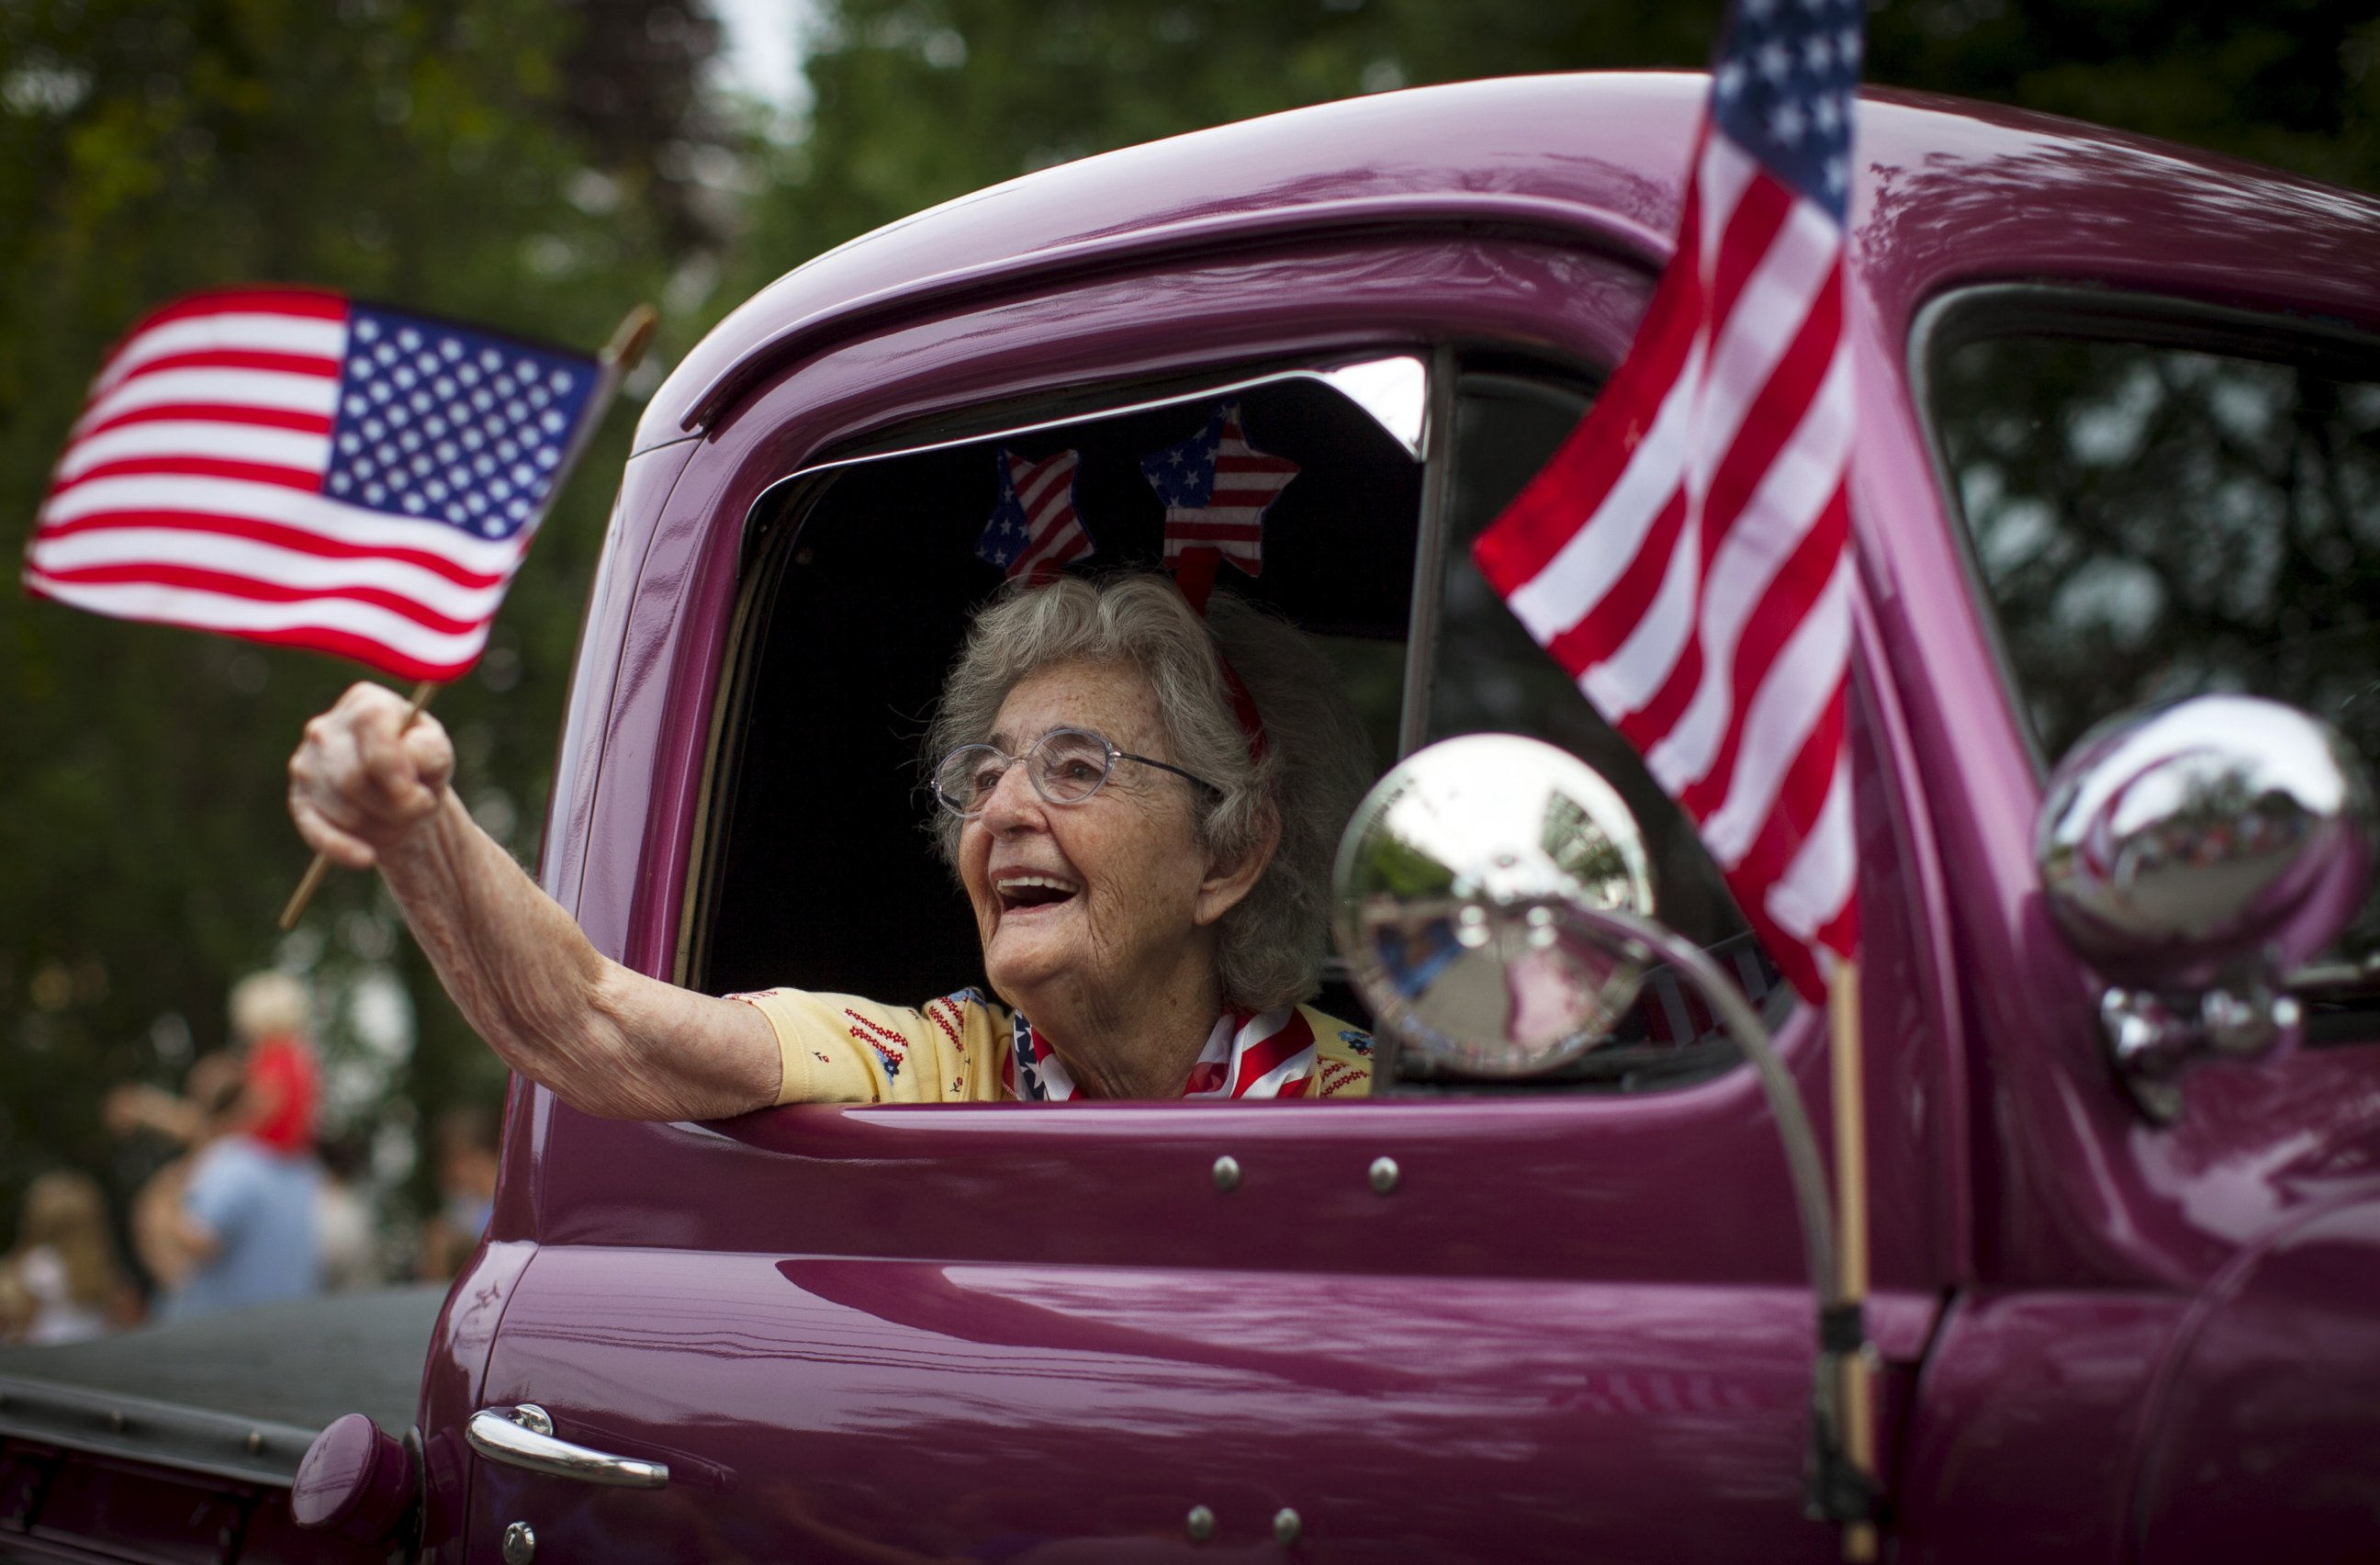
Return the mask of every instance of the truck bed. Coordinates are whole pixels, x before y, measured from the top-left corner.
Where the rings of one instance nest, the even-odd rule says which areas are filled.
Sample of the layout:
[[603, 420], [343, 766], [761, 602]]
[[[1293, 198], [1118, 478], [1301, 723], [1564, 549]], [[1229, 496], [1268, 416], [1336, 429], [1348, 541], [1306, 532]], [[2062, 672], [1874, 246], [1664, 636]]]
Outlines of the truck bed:
[[435, 1284], [268, 1305], [77, 1344], [0, 1350], [0, 1439], [123, 1457], [209, 1475], [287, 1486], [312, 1436], [343, 1412], [364, 1411], [389, 1433], [402, 1437], [412, 1422], [426, 1349], [445, 1290]]

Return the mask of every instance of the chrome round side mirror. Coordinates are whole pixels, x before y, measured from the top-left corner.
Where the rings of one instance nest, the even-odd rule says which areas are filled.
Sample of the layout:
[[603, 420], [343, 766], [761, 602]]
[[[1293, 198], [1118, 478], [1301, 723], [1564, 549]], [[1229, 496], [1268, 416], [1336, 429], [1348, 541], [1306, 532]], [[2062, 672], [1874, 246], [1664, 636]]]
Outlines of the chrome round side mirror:
[[1625, 946], [1588, 937], [1562, 915], [1572, 906], [1651, 918], [1655, 899], [1642, 833], [1620, 795], [1585, 764], [1554, 746], [1517, 736], [1485, 734], [1451, 739], [1414, 753], [1390, 771], [1360, 804], [1342, 844], [1334, 879], [1338, 940], [1354, 984], [1381, 1027], [1436, 1060], [1472, 1074], [1522, 1075], [1555, 1067], [1608, 1037], [1633, 1000], [1642, 967]]
[[2246, 963], [2278, 980], [2335, 940], [2358, 910], [2370, 885], [2375, 836], [2373, 798], [2358, 759], [2335, 730], [2292, 707], [2259, 698], [2217, 694], [2115, 719], [2086, 735], [2054, 771], [2037, 827], [2036, 858], [2048, 907], [2073, 948], [2110, 981], [2198, 991], [2221, 983]]

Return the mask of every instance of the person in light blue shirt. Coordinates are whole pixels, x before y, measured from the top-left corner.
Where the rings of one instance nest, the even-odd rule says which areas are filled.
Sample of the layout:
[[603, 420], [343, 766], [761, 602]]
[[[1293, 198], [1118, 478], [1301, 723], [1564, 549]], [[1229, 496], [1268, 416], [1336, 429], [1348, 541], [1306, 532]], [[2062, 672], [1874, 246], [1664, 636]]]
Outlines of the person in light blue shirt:
[[306, 1296], [320, 1286], [315, 1218], [321, 1170], [311, 1156], [276, 1153], [247, 1134], [229, 1128], [237, 1096], [213, 1117], [214, 1134], [193, 1155], [176, 1224], [175, 1241], [192, 1264], [185, 1279], [167, 1295], [161, 1313], [164, 1319], [184, 1320], [247, 1305]]

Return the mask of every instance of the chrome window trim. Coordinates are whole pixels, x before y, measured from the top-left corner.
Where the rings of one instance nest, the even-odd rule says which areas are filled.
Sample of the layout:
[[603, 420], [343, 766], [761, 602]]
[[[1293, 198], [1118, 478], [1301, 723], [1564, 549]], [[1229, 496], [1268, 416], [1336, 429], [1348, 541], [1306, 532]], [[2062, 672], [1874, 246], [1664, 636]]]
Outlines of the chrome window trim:
[[1422, 746], [1434, 690], [1435, 656], [1442, 587], [1447, 510], [1451, 494], [1458, 354], [1451, 345], [1440, 345], [1433, 351], [1428, 385], [1427, 440], [1409, 609], [1406, 658], [1395, 763]]
[[[1099, 403], [1059, 415], [929, 440], [904, 442], [885, 448], [810, 462], [772, 482], [756, 496], [745, 518], [746, 540], [782, 490], [799, 481], [863, 465], [1023, 436], [1104, 420], [1181, 406], [1260, 387], [1299, 382], [1317, 383], [1340, 395], [1368, 416], [1419, 465], [1429, 448], [1435, 403], [1431, 361], [1415, 351], [1390, 351], [1326, 358], [1314, 363], [1219, 381], [1195, 383], [1185, 389], [1119, 403]], [[1390, 417], [1376, 405], [1382, 397], [1359, 395], [1357, 389], [1378, 379], [1364, 373], [1409, 362], [1423, 377], [1423, 414], [1417, 422]]]

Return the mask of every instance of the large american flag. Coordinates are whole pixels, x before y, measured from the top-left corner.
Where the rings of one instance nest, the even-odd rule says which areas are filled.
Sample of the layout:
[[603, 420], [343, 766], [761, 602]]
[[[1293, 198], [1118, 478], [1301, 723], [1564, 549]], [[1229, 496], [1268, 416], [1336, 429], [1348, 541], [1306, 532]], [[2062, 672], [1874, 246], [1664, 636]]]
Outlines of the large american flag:
[[1142, 458], [1142, 471], [1165, 507], [1163, 558], [1168, 569], [1179, 569], [1185, 556], [1208, 549], [1253, 577], [1262, 572], [1262, 517], [1299, 470], [1297, 463], [1256, 449], [1245, 438], [1238, 402], [1218, 406], [1200, 433]]
[[1003, 447], [996, 453], [999, 491], [996, 506], [975, 547], [977, 556], [1003, 569], [1009, 577], [1038, 581], [1054, 575], [1066, 564], [1095, 553], [1092, 539], [1076, 510], [1074, 489], [1080, 454], [1072, 448], [1039, 461], [1030, 461]]
[[159, 310], [136, 325], [103, 365], [55, 471], [28, 547], [22, 580], [30, 593], [96, 612], [341, 654], [401, 678], [446, 681], [467, 670], [483, 651], [491, 620], [589, 421], [601, 410], [596, 360], [306, 288], [239, 288], [196, 295]]
[[1852, 368], [1843, 329], [1845, 226], [1863, 0], [1741, 0], [1718, 53], [1708, 115], [1697, 143], [1676, 249], [1629, 356], [1563, 448], [1474, 546], [1486, 577], [1693, 818], [1763, 942], [1803, 995], [1822, 996], [1828, 952], [1848, 956], [1857, 946], [1856, 878], [1844, 729], [1854, 569], [1850, 549], [1847, 481], [1854, 422]]

